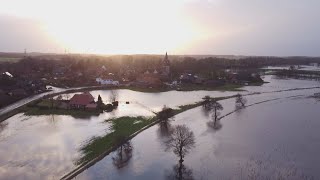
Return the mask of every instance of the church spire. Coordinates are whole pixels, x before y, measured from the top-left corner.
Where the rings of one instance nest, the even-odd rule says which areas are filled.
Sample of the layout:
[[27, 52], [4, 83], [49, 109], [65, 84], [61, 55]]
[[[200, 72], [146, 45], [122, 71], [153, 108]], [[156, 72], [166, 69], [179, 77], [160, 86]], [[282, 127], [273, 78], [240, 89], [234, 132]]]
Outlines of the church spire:
[[167, 52], [166, 52], [163, 62], [164, 65], [168, 66], [170, 63], [168, 57]]

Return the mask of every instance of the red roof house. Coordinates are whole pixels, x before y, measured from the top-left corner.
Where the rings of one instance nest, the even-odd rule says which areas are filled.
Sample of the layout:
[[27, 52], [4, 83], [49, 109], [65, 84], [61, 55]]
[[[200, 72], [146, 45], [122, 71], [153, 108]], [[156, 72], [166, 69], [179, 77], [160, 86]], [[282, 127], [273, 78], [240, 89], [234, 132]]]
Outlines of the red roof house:
[[75, 108], [80, 109], [80, 108], [84, 109], [89, 105], [91, 106], [89, 107], [93, 107], [89, 104], [95, 104], [94, 98], [90, 93], [86, 92], [82, 94], [75, 94], [70, 100], [69, 105], [71, 108]]

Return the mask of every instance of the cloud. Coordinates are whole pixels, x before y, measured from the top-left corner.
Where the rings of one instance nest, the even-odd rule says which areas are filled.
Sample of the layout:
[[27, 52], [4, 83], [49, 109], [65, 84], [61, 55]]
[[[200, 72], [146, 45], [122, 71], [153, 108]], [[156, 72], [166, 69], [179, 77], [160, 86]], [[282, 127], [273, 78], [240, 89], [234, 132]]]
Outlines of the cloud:
[[320, 44], [320, 25], [318, 21], [320, 17], [319, 7], [320, 1], [316, 0], [303, 1], [299, 0], [187, 0], [174, 1], [170, 0], [159, 1], [155, 0], [135, 0], [81, 1], [77, 0], [63, 1], [33, 0], [27, 1], [9, 0], [1, 5], [0, 12], [8, 14], [0, 16], [0, 51], [21, 51], [25, 48], [36, 51], [54, 51], [60, 47], [55, 40], [71, 46], [75, 46], [79, 49], [91, 49], [101, 52], [155, 53], [167, 50], [176, 50], [175, 53], [186, 54], [233, 54], [256, 55], [304, 55], [319, 56], [320, 52], [317, 48]]
[[234, 0], [229, 0], [221, 1], [212, 5], [209, 1], [200, 1], [193, 2], [186, 6], [184, 14], [190, 18], [195, 23], [199, 26], [203, 26], [206, 30], [207, 38], [197, 41], [191, 46], [184, 50], [190, 54], [233, 54], [256, 55], [278, 55], [282, 56], [291, 55], [302, 55], [319, 56], [320, 54], [317, 48], [320, 44], [320, 35], [319, 37], [320, 24], [316, 22], [320, 17], [320, 13], [317, 8], [320, 7], [320, 1], [316, 1], [312, 0], [303, 2], [298, 0], [270, 0], [266, 1], [258, 0], [244, 0], [240, 1]]
[[0, 15], [0, 40], [1, 38], [0, 45], [0, 51], [8, 51], [23, 52], [25, 48], [29, 51], [53, 52], [62, 51], [58, 44], [57, 44], [47, 35], [40, 22], [34, 20], [15, 17], [4, 15]]

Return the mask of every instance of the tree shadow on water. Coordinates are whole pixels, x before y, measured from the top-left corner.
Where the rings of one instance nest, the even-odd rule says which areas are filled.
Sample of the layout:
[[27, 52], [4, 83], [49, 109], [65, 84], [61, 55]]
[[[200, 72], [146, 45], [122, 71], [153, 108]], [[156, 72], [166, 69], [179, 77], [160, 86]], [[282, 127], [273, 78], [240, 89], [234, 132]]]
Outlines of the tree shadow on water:
[[112, 158], [113, 164], [119, 169], [125, 167], [129, 162], [132, 157], [132, 152], [133, 148], [131, 143], [132, 142], [128, 141], [123, 144], [115, 151], [115, 155]]
[[174, 166], [173, 165], [172, 171], [167, 171], [165, 174], [165, 179], [168, 180], [194, 180], [193, 173], [191, 169], [190, 169], [181, 162], [179, 162], [179, 163]]
[[158, 124], [158, 128], [157, 132], [159, 137], [162, 138], [166, 138], [170, 137], [171, 133], [172, 135], [173, 129], [173, 128], [170, 122], [171, 121], [163, 121], [159, 123]]
[[211, 129], [213, 129], [215, 131], [221, 130], [222, 126], [221, 122], [219, 121], [221, 120], [216, 120], [218, 121], [211, 121], [207, 122], [207, 126]]
[[208, 118], [209, 117], [210, 117], [211, 110], [207, 108], [202, 107], [201, 109], [204, 116]]

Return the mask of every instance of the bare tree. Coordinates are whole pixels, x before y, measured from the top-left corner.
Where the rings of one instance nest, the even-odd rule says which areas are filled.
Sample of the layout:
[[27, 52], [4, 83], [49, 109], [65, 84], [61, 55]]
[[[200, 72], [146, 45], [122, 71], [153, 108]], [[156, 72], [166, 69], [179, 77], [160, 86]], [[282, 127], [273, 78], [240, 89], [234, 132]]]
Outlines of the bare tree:
[[111, 90], [109, 100], [111, 101], [109, 102], [113, 102], [117, 101], [118, 97], [118, 92], [115, 90]]
[[223, 110], [223, 106], [215, 99], [210, 98], [209, 96], [205, 96], [203, 99], [204, 101], [202, 102], [202, 106], [204, 110], [206, 115], [207, 115], [211, 112], [209, 111], [213, 111], [213, 116], [214, 122], [215, 124], [218, 119], [218, 115], [219, 117], [220, 113], [219, 111]]
[[223, 110], [223, 106], [218, 102], [216, 100], [212, 100], [214, 101], [209, 105], [212, 107], [210, 107], [213, 111], [214, 115], [213, 113], [214, 123], [215, 121], [215, 124], [218, 119], [219, 114], [220, 116], [220, 111]]
[[237, 94], [236, 97], [236, 101], [235, 102], [237, 110], [238, 109], [244, 108], [247, 102], [247, 99], [240, 94]]
[[177, 125], [173, 130], [173, 131], [169, 139], [166, 143], [167, 150], [172, 149], [175, 155], [176, 154], [180, 158], [179, 162], [181, 163], [185, 160], [182, 159], [184, 158], [186, 154], [188, 154], [190, 149], [194, 147], [195, 142], [195, 138], [193, 132], [185, 125]]

